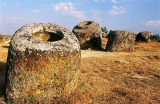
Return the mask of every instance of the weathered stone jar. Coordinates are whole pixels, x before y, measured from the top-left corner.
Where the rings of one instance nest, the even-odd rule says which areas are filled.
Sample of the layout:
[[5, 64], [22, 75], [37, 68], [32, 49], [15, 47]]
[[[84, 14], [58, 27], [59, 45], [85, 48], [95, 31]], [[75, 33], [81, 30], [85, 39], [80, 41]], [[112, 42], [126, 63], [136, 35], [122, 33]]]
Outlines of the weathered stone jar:
[[6, 99], [12, 102], [17, 104], [30, 103], [41, 103], [48, 104], [61, 101], [62, 99], [66, 99], [75, 89], [77, 85], [80, 65], [80, 48], [79, 43], [76, 37], [72, 32], [65, 28], [54, 24], [36, 23], [30, 23], [32, 24], [27, 24], [22, 27], [16, 31], [11, 40], [8, 55], [6, 69]]
[[146, 42], [150, 42], [152, 40], [150, 39], [153, 35], [151, 32], [147, 31], [141, 31], [143, 32], [139, 32], [136, 37], [136, 41], [138, 42], [139, 41]]
[[108, 37], [108, 41], [106, 46], [106, 50], [108, 51], [115, 52], [125, 52], [132, 51], [134, 50], [135, 42], [135, 33], [131, 31], [127, 30], [110, 30], [110, 31], [107, 37]]
[[99, 24], [93, 21], [83, 21], [81, 22], [72, 29], [74, 30], [72, 30], [74, 34], [75, 34], [78, 39], [79, 40], [81, 49], [89, 49], [87, 48], [94, 49], [101, 49], [101, 42], [102, 36], [102, 32], [101, 28]]

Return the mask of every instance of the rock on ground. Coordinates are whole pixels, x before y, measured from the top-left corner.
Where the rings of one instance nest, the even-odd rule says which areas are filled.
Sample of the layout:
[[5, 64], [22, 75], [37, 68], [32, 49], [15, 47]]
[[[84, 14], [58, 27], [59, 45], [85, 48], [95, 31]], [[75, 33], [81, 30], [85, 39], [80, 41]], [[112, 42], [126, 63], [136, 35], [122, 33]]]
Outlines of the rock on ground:
[[152, 40], [150, 39], [153, 35], [151, 32], [147, 31], [141, 31], [143, 32], [139, 32], [136, 37], [136, 41], [149, 42]]
[[93, 21], [83, 21], [81, 22], [72, 29], [74, 30], [72, 30], [74, 34], [75, 34], [78, 39], [79, 40], [81, 49], [89, 49], [87, 48], [94, 49], [101, 49], [101, 42], [102, 36], [102, 32], [101, 28], [99, 24]]
[[108, 36], [108, 41], [106, 46], [106, 50], [109, 51], [117, 52], [122, 51], [132, 51], [134, 50], [135, 40], [135, 36], [134, 32], [127, 30], [114, 30], [116, 31], [111, 30], [108, 35], [107, 38]]
[[56, 103], [60, 102], [67, 101], [71, 93], [76, 89], [78, 81], [80, 62], [80, 48], [78, 40], [72, 32], [65, 28], [54, 24], [36, 23], [30, 23], [32, 24], [27, 24], [22, 27], [16, 31], [11, 40], [9, 50], [7, 61], [6, 72], [6, 99], [14, 103], [22, 103], [20, 104], [29, 103], [40, 103], [49, 104], [54, 102]]

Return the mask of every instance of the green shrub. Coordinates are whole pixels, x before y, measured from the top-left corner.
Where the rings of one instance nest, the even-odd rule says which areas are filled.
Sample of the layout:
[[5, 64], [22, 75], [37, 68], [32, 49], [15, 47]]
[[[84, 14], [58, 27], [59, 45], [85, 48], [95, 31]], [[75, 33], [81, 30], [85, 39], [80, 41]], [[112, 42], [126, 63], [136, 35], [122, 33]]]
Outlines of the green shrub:
[[160, 40], [160, 35], [158, 34], [156, 34], [151, 37], [151, 41], [156, 41]]

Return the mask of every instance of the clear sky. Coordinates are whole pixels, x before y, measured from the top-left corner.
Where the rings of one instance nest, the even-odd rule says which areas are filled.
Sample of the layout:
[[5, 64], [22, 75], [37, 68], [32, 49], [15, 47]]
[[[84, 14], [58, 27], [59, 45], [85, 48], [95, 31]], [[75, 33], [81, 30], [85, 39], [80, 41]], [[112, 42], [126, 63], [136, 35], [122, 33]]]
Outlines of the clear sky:
[[108, 30], [130, 30], [136, 33], [140, 32], [141, 31], [150, 31], [154, 34], [160, 34], [160, 0], [0, 0], [0, 33], [6, 35], [13, 35], [15, 31], [21, 27], [25, 24], [33, 22], [49, 23], [56, 24], [60, 25], [69, 29], [72, 30], [74, 26], [78, 24], [79, 22], [87, 20], [92, 20], [100, 24], [101, 28], [102, 27], [106, 26]]

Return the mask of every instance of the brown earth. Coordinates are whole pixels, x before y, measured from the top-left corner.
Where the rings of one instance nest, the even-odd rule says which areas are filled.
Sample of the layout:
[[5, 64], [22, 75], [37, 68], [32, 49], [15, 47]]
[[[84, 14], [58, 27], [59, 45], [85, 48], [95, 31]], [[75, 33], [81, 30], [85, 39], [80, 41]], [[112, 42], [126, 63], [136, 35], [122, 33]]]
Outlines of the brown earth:
[[[73, 104], [160, 104], [160, 43], [156, 42], [151, 42], [147, 43], [136, 43], [134, 52], [107, 52], [103, 51], [83, 50], [81, 52], [81, 72], [79, 80], [79, 86], [73, 94], [72, 100]], [[4, 100], [4, 78], [5, 66], [7, 55], [8, 48], [9, 44], [5, 43], [0, 44], [0, 100]], [[107, 39], [103, 38], [102, 43], [104, 49]]]

